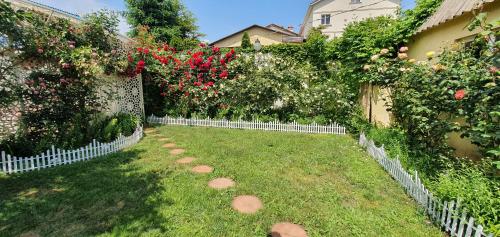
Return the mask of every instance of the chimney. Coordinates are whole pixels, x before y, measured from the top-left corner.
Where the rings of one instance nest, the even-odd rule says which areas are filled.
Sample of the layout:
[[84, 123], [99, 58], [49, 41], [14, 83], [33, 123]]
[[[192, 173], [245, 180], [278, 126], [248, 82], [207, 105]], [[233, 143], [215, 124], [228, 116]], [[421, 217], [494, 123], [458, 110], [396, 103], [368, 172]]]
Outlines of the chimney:
[[288, 29], [290, 31], [294, 32], [294, 26], [288, 26], [287, 30]]

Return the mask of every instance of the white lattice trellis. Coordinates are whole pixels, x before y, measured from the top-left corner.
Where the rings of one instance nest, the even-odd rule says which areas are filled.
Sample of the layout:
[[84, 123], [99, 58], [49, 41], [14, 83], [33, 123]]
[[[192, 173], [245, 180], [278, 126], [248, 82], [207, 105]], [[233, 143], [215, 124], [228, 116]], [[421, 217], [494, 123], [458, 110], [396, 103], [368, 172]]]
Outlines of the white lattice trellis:
[[131, 78], [133, 79], [126, 78], [122, 78], [115, 83], [114, 90], [116, 94], [116, 98], [110, 104], [110, 113], [114, 113], [121, 112], [126, 113], [133, 114], [139, 117], [144, 118], [144, 104], [142, 84], [142, 78]]

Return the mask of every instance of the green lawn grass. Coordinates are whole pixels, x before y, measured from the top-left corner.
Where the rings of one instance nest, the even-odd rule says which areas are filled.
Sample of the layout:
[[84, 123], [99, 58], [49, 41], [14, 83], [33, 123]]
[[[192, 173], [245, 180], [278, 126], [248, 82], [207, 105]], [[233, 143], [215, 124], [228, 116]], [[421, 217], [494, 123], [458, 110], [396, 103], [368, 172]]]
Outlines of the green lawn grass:
[[[188, 151], [182, 156], [172, 157], [156, 136], [148, 135], [138, 144], [120, 153], [90, 161], [25, 174], [0, 177], [0, 236], [17, 236], [28, 233], [43, 236], [235, 236], [241, 237], [267, 236], [272, 224], [286, 221], [303, 225], [310, 236], [443, 236], [440, 231], [429, 223], [424, 215], [398, 185], [348, 136], [320, 135], [182, 127], [157, 127], [160, 133]], [[242, 215], [231, 209], [231, 200], [238, 195], [256, 195], [263, 201], [264, 209], [253, 215]], [[236, 181], [236, 186], [224, 191], [211, 190], [206, 183], [216, 177], [229, 177]], [[206, 164], [216, 168], [211, 175], [194, 175], [189, 169], [196, 164]], [[174, 160], [185, 156], [193, 156], [198, 159], [191, 165], [177, 165]]]

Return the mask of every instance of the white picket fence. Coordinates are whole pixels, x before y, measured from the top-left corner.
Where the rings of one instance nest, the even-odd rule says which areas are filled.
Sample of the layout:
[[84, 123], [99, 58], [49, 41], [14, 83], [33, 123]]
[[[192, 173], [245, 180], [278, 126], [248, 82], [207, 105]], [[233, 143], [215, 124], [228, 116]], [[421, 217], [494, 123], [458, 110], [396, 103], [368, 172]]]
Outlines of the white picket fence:
[[1, 152], [1, 158], [0, 165], [1, 171], [8, 174], [26, 172], [36, 170], [83, 161], [110, 154], [137, 143], [143, 136], [143, 130], [142, 126], [138, 126], [136, 130], [132, 135], [127, 137], [120, 135], [115, 141], [108, 143], [101, 143], [96, 141], [95, 139], [87, 146], [72, 150], [66, 150], [56, 149], [53, 145], [51, 149], [39, 155], [28, 157], [18, 157], [6, 154], [5, 150]]
[[460, 202], [453, 201], [449, 202], [446, 201], [442, 202], [439, 198], [435, 197], [425, 188], [420, 179], [417, 172], [412, 175], [405, 171], [398, 159], [390, 159], [386, 153], [384, 147], [377, 147], [372, 140], [368, 140], [364, 134], [360, 134], [359, 144], [366, 148], [368, 153], [383, 166], [386, 171], [405, 188], [408, 194], [412, 197], [421, 205], [432, 220], [452, 236], [465, 237], [493, 237], [493, 234], [485, 234], [481, 225], [475, 225], [475, 221], [473, 217], [468, 217], [466, 209], [460, 207]]
[[195, 118], [191, 119], [166, 117], [159, 117], [152, 115], [148, 118], [148, 122], [153, 124], [174, 125], [196, 126], [238, 129], [260, 130], [271, 131], [292, 132], [305, 133], [346, 135], [346, 128], [336, 123], [330, 125], [324, 126], [316, 124], [305, 125], [299, 124], [295, 122], [286, 124], [277, 121], [269, 122], [262, 122], [257, 120], [251, 121], [246, 121], [240, 120], [234, 121], [209, 119], [211, 118], [203, 119], [199, 119]]

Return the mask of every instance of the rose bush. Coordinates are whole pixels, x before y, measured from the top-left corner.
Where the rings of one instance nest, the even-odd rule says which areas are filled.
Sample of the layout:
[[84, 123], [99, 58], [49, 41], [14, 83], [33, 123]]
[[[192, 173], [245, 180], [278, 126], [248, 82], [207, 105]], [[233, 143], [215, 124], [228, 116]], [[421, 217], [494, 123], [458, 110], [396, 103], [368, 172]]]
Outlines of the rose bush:
[[147, 78], [152, 85], [156, 88], [156, 92], [165, 100], [167, 105], [166, 112], [171, 115], [180, 115], [188, 117], [195, 113], [211, 111], [218, 107], [219, 103], [220, 90], [222, 89], [224, 80], [233, 80], [234, 74], [229, 74], [228, 67], [236, 57], [236, 52], [232, 50], [226, 53], [222, 53], [220, 49], [215, 47], [211, 48], [204, 44], [200, 44], [197, 48], [186, 51], [177, 51], [176, 49], [165, 44], [162, 45], [154, 43], [149, 45], [141, 45], [128, 55], [130, 76], [135, 77], [138, 73]]
[[0, 92], [9, 91], [9, 100], [0, 100], [2, 106], [10, 107], [13, 102], [21, 105], [19, 130], [1, 144], [0, 150], [5, 150], [18, 155], [29, 155], [45, 150], [51, 145], [56, 145], [64, 148], [78, 146], [88, 142], [87, 131], [91, 120], [106, 107], [104, 102], [109, 95], [98, 90], [106, 83], [103, 79], [107, 74], [121, 73], [127, 62], [120, 52], [122, 43], [118, 40], [116, 30], [118, 22], [116, 16], [107, 12], [100, 12], [88, 15], [78, 24], [65, 19], [50, 17], [41, 13], [34, 12], [14, 11], [6, 2], [0, 2], [1, 25], [9, 25], [0, 29], [1, 44], [0, 85]]

